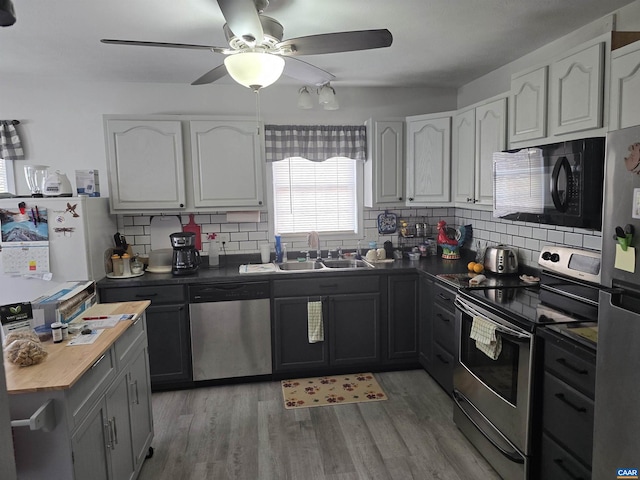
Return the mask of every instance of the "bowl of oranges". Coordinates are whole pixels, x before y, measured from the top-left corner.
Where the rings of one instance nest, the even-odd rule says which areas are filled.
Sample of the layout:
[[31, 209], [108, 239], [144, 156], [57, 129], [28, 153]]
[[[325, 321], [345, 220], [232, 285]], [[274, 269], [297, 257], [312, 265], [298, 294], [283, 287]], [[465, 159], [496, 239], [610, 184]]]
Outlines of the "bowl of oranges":
[[469, 271], [470, 272], [475, 273], [479, 273], [477, 274], [484, 272], [484, 268], [483, 264], [472, 261], [468, 263], [467, 267]]

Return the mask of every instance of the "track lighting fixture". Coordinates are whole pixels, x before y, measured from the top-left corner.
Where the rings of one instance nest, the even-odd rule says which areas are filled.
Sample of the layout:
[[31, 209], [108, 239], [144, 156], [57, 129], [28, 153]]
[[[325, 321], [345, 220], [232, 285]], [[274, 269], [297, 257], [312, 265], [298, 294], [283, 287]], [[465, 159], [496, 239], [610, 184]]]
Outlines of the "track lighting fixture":
[[[336, 96], [335, 90], [328, 82], [320, 87], [315, 91], [318, 95], [318, 103], [326, 110], [337, 110], [339, 106]], [[298, 94], [298, 100], [297, 104], [299, 109], [309, 109], [313, 108], [313, 103], [309, 89], [306, 86], [299, 89]]]

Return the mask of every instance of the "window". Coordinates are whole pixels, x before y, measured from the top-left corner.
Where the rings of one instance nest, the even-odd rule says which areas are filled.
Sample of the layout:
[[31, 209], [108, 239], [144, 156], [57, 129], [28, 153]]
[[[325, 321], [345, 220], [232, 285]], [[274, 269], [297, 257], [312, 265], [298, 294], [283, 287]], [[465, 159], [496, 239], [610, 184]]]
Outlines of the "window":
[[13, 178], [13, 162], [11, 161], [4, 160], [0, 157], [0, 193], [15, 193]]
[[366, 158], [366, 129], [364, 125], [346, 126], [265, 125], [265, 152], [273, 187], [269, 200], [270, 224], [273, 233], [285, 234], [293, 241], [311, 231], [321, 233], [324, 240], [362, 239], [363, 225], [363, 162]]
[[358, 200], [362, 195], [362, 163], [345, 157], [335, 157], [322, 162], [313, 162], [300, 157], [294, 157], [271, 163], [272, 169], [273, 197], [273, 213], [274, 231], [283, 234], [307, 233], [311, 231], [339, 234], [340, 238], [355, 235], [362, 230], [360, 226], [361, 220], [362, 202]]

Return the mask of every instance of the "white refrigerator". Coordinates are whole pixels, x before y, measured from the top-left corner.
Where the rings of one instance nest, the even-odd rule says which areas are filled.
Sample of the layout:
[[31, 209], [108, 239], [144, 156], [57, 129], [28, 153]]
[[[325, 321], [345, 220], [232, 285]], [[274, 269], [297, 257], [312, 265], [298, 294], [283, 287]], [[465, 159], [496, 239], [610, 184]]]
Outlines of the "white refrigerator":
[[108, 198], [96, 197], [47, 197], [43, 198], [17, 197], [0, 199], [0, 305], [33, 300], [64, 282], [75, 281], [99, 280], [105, 276], [105, 251], [114, 246], [114, 235], [117, 229], [116, 217], [109, 213]]

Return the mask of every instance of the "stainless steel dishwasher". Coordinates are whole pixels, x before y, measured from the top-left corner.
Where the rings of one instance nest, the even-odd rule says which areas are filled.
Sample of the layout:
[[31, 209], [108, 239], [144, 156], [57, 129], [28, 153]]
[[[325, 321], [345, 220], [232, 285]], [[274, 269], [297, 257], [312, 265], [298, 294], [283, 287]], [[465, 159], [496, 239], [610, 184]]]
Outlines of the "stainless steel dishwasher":
[[193, 376], [194, 381], [259, 375], [272, 373], [270, 311], [270, 290], [268, 282], [254, 282], [250, 283], [236, 283], [196, 285], [189, 287], [189, 299]]

